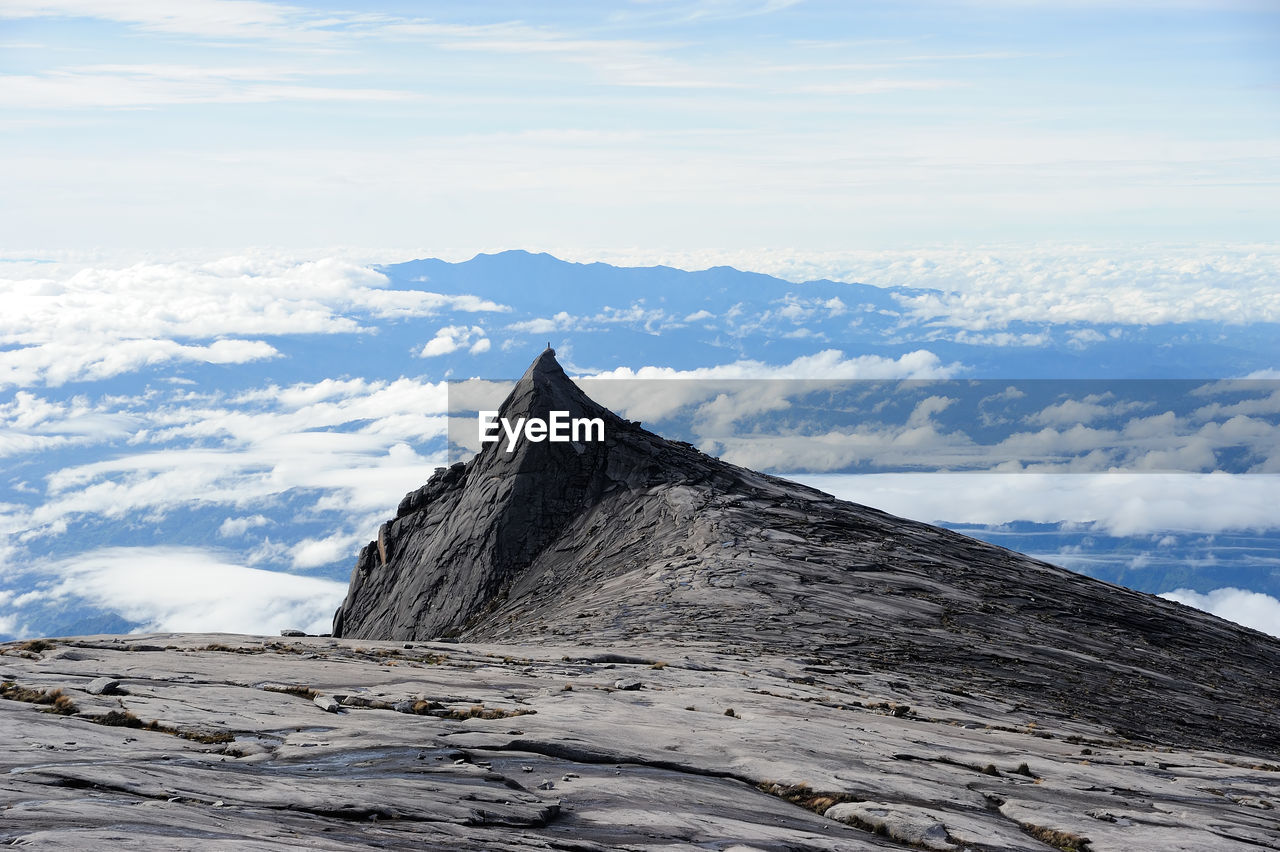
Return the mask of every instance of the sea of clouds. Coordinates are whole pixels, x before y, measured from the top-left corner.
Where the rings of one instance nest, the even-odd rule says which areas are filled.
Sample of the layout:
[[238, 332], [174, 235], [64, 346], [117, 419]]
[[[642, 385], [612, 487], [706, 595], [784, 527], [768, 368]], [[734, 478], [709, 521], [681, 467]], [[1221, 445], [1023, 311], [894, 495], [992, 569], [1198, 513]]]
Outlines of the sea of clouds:
[[[634, 379], [815, 379], [954, 380], [972, 376], [971, 364], [941, 350], [944, 342], [1017, 355], [1053, 340], [1079, 353], [1138, 328], [1217, 322], [1223, 334], [1280, 321], [1280, 251], [1273, 246], [1109, 250], [1105, 248], [908, 252], [659, 254], [621, 251], [590, 259], [699, 268], [725, 262], [781, 276], [776, 297], [758, 305], [726, 297], [695, 312], [672, 312], [655, 294], [637, 291], [631, 301], [572, 312], [547, 311], [518, 281], [494, 281], [464, 292], [394, 279], [362, 258], [261, 253], [205, 259], [6, 258], [0, 272], [0, 452], [0, 633], [29, 636], [76, 609], [111, 612], [136, 629], [274, 631], [286, 626], [322, 631], [340, 599], [356, 552], [406, 492], [420, 485], [446, 457], [447, 378], [516, 375], [551, 335], [575, 373]], [[922, 520], [995, 526], [1018, 521], [1091, 525], [1114, 536], [1275, 529], [1280, 486], [1274, 474], [1213, 472], [1176, 464], [1181, 473], [860, 474], [806, 477], [834, 494]], [[832, 330], [857, 327], [857, 302], [809, 301], [786, 283], [821, 277], [909, 288], [882, 336], [894, 346], [867, 353]], [[1280, 636], [1280, 600], [1248, 588], [1162, 589], [1173, 598]], [[1259, 393], [1253, 408], [1211, 410], [1214, 419], [1151, 422], [1186, 450], [1211, 422], [1270, 448], [1280, 399]], [[946, 395], [936, 394], [868, 444], [881, 454], [912, 440], [934, 451], [947, 448]], [[1041, 408], [1026, 433], [1063, 441], [1074, 427], [1096, 430], [1103, 402], [1081, 397]], [[702, 411], [703, 438], [780, 403], [767, 398], [724, 400]], [[672, 354], [667, 362], [605, 360], [611, 334], [658, 340]], [[788, 454], [761, 455], [762, 445], [722, 443], [713, 448], [739, 462], [787, 472]], [[733, 342], [773, 334], [792, 349], [746, 353]], [[660, 421], [652, 399], [631, 401], [630, 417]], [[1280, 377], [1274, 365], [1240, 372], [1262, 379]], [[1159, 418], [1164, 412], [1135, 411], [1132, 419]]]

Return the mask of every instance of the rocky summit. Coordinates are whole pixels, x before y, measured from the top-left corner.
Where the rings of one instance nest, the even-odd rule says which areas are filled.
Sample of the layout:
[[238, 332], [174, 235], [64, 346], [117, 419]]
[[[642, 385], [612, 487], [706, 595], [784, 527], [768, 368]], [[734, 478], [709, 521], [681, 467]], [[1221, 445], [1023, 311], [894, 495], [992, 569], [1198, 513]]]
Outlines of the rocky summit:
[[606, 421], [604, 442], [520, 442], [512, 452], [492, 442], [469, 462], [440, 470], [425, 486], [409, 495], [358, 558], [346, 600], [335, 616], [333, 636], [363, 639], [606, 642], [623, 645], [640, 639], [708, 643], [763, 654], [804, 653], [839, 659], [869, 670], [927, 678], [960, 693], [979, 692], [1069, 718], [1089, 719], [1135, 739], [1266, 753], [1280, 752], [1280, 642], [1178, 604], [1111, 585], [946, 530], [889, 515], [706, 456], [688, 444], [667, 441], [595, 404], [574, 385], [548, 348], [536, 359], [500, 408], [500, 417], [548, 419], [553, 410]]
[[565, 416], [603, 421], [603, 440], [497, 442], [411, 492], [359, 557], [331, 637], [141, 636], [41, 640], [0, 647], [0, 841], [43, 848], [574, 850], [1211, 850], [1280, 848], [1280, 641], [1167, 601], [1099, 582], [1012, 552], [725, 463], [617, 417], [582, 394], [547, 350], [533, 364], [498, 411], [509, 422]]

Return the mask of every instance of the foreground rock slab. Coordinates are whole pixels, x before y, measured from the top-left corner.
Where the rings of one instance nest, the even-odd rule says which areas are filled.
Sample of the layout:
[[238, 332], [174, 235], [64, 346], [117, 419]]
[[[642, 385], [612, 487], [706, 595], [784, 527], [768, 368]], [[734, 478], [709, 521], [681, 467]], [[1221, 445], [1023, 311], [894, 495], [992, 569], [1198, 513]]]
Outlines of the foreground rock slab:
[[[47, 848], [207, 849], [676, 850], [846, 850], [911, 848], [973, 850], [1280, 850], [1280, 763], [1251, 754], [1153, 746], [1084, 720], [1034, 711], [991, 693], [956, 694], [912, 673], [886, 675], [813, 652], [759, 655], [729, 644], [663, 641], [613, 646], [545, 643], [512, 645], [199, 635], [86, 637], [0, 647], [0, 763], [0, 843]], [[91, 692], [101, 677], [119, 682], [114, 694]]]

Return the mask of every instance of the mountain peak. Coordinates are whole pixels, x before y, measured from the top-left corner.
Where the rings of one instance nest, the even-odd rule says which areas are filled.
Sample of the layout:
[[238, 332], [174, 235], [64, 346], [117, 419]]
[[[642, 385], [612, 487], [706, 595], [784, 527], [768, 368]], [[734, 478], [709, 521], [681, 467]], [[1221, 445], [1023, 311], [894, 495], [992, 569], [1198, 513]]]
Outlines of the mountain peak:
[[555, 357], [555, 350], [548, 345], [532, 362], [500, 407], [501, 417], [546, 417], [557, 405], [572, 409], [580, 415], [590, 411], [594, 416], [613, 415], [608, 410], [589, 399], [565, 372]]
[[594, 403], [568, 378], [549, 348], [537, 357], [500, 408], [499, 415], [516, 421], [551, 417], [554, 412], [603, 421], [603, 435], [556, 442], [524, 435], [511, 446], [491, 442], [472, 460], [442, 470], [405, 500], [359, 556], [346, 600], [335, 616], [334, 635], [362, 639], [421, 640], [452, 636], [475, 641], [604, 643], [699, 642], [745, 654], [805, 654], [858, 661], [860, 667], [937, 682], [959, 695], [975, 692], [1054, 716], [1088, 718], [1128, 737], [1259, 753], [1280, 748], [1280, 724], [1260, 724], [1280, 702], [1280, 682], [1264, 674], [1280, 670], [1280, 641], [1171, 602], [1098, 581], [959, 534], [840, 500], [792, 482], [745, 470], [653, 434]]
[[612, 495], [684, 479], [706, 469], [705, 457], [688, 445], [672, 444], [622, 418], [587, 397], [565, 373], [550, 346], [536, 357], [489, 422], [492, 438], [471, 461], [440, 470], [423, 486], [402, 499], [395, 518], [380, 527], [377, 539], [361, 550], [346, 599], [334, 618], [335, 636], [421, 638], [462, 630], [503, 597], [540, 553], [561, 534], [566, 525]]

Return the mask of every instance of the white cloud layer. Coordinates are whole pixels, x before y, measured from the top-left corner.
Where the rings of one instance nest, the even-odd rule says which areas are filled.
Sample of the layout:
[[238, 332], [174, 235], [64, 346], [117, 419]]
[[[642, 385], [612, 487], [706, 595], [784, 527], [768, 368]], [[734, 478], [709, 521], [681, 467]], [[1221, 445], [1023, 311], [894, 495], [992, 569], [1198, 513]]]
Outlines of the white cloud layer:
[[1168, 531], [1280, 530], [1280, 520], [1273, 508], [1280, 503], [1280, 476], [1271, 474], [1174, 474], [1146, 473], [1058, 474], [1028, 473], [905, 473], [854, 475], [796, 475], [791, 478], [845, 499], [925, 522], [996, 525], [1017, 521], [1082, 524], [1114, 536], [1148, 535]]
[[124, 547], [96, 550], [59, 562], [38, 567], [41, 572], [59, 578], [27, 596], [32, 601], [52, 602], [78, 600], [142, 624], [142, 631], [220, 632], [277, 635], [281, 629], [294, 628], [314, 632], [328, 632], [333, 614], [346, 592], [346, 583], [253, 568], [225, 561], [215, 553], [195, 548], [159, 547]]
[[1161, 597], [1196, 608], [1228, 620], [1280, 638], [1280, 601], [1269, 595], [1226, 586], [1203, 594], [1185, 588], [1162, 594]]
[[[952, 377], [963, 371], [963, 365], [957, 363], [945, 364], [934, 353], [923, 349], [907, 353], [895, 359], [876, 355], [848, 356], [836, 349], [827, 349], [814, 354], [798, 357], [788, 364], [775, 366], [757, 360], [745, 359], [722, 365], [684, 370], [667, 367], [645, 366], [638, 369], [622, 367], [606, 372], [597, 372], [583, 378], [592, 379], [625, 379], [764, 380], [769, 379], [814, 380], [899, 379], [943, 379]], [[604, 389], [605, 385], [593, 383], [591, 387]]]
[[[5, 451], [5, 422], [54, 437], [86, 443], [117, 442], [127, 434], [127, 444], [92, 461], [59, 469], [23, 487], [42, 496], [30, 505], [0, 505], [0, 558], [17, 544], [61, 534], [75, 521], [102, 518], [115, 522], [159, 521], [176, 510], [222, 506], [239, 513], [224, 518], [216, 533], [231, 544], [266, 531], [286, 539], [262, 552], [293, 568], [309, 568], [348, 558], [404, 494], [426, 481], [442, 459], [421, 454], [414, 447], [444, 437], [445, 384], [401, 378], [393, 381], [331, 380], [251, 391], [234, 398], [178, 392], [173, 398], [120, 399], [94, 406], [84, 400], [56, 404], [24, 391], [0, 409], [0, 451]], [[289, 542], [289, 530], [278, 530], [266, 514], [290, 495], [304, 495], [291, 513], [302, 512], [304, 521], [318, 513], [337, 512], [330, 538]], [[97, 435], [78, 435], [76, 430], [100, 421], [112, 427]], [[12, 453], [39, 451], [39, 446], [8, 447]]]
[[366, 266], [336, 258], [305, 261], [263, 255], [198, 262], [141, 263], [120, 267], [61, 264], [16, 267], [0, 279], [0, 346], [0, 386], [59, 385], [72, 380], [108, 378], [151, 365], [181, 360], [233, 365], [276, 356], [274, 347], [251, 336], [356, 333], [368, 318], [384, 319], [431, 316], [447, 309], [468, 312], [504, 312], [510, 308], [472, 295], [445, 295], [424, 290], [390, 289], [386, 277]]

